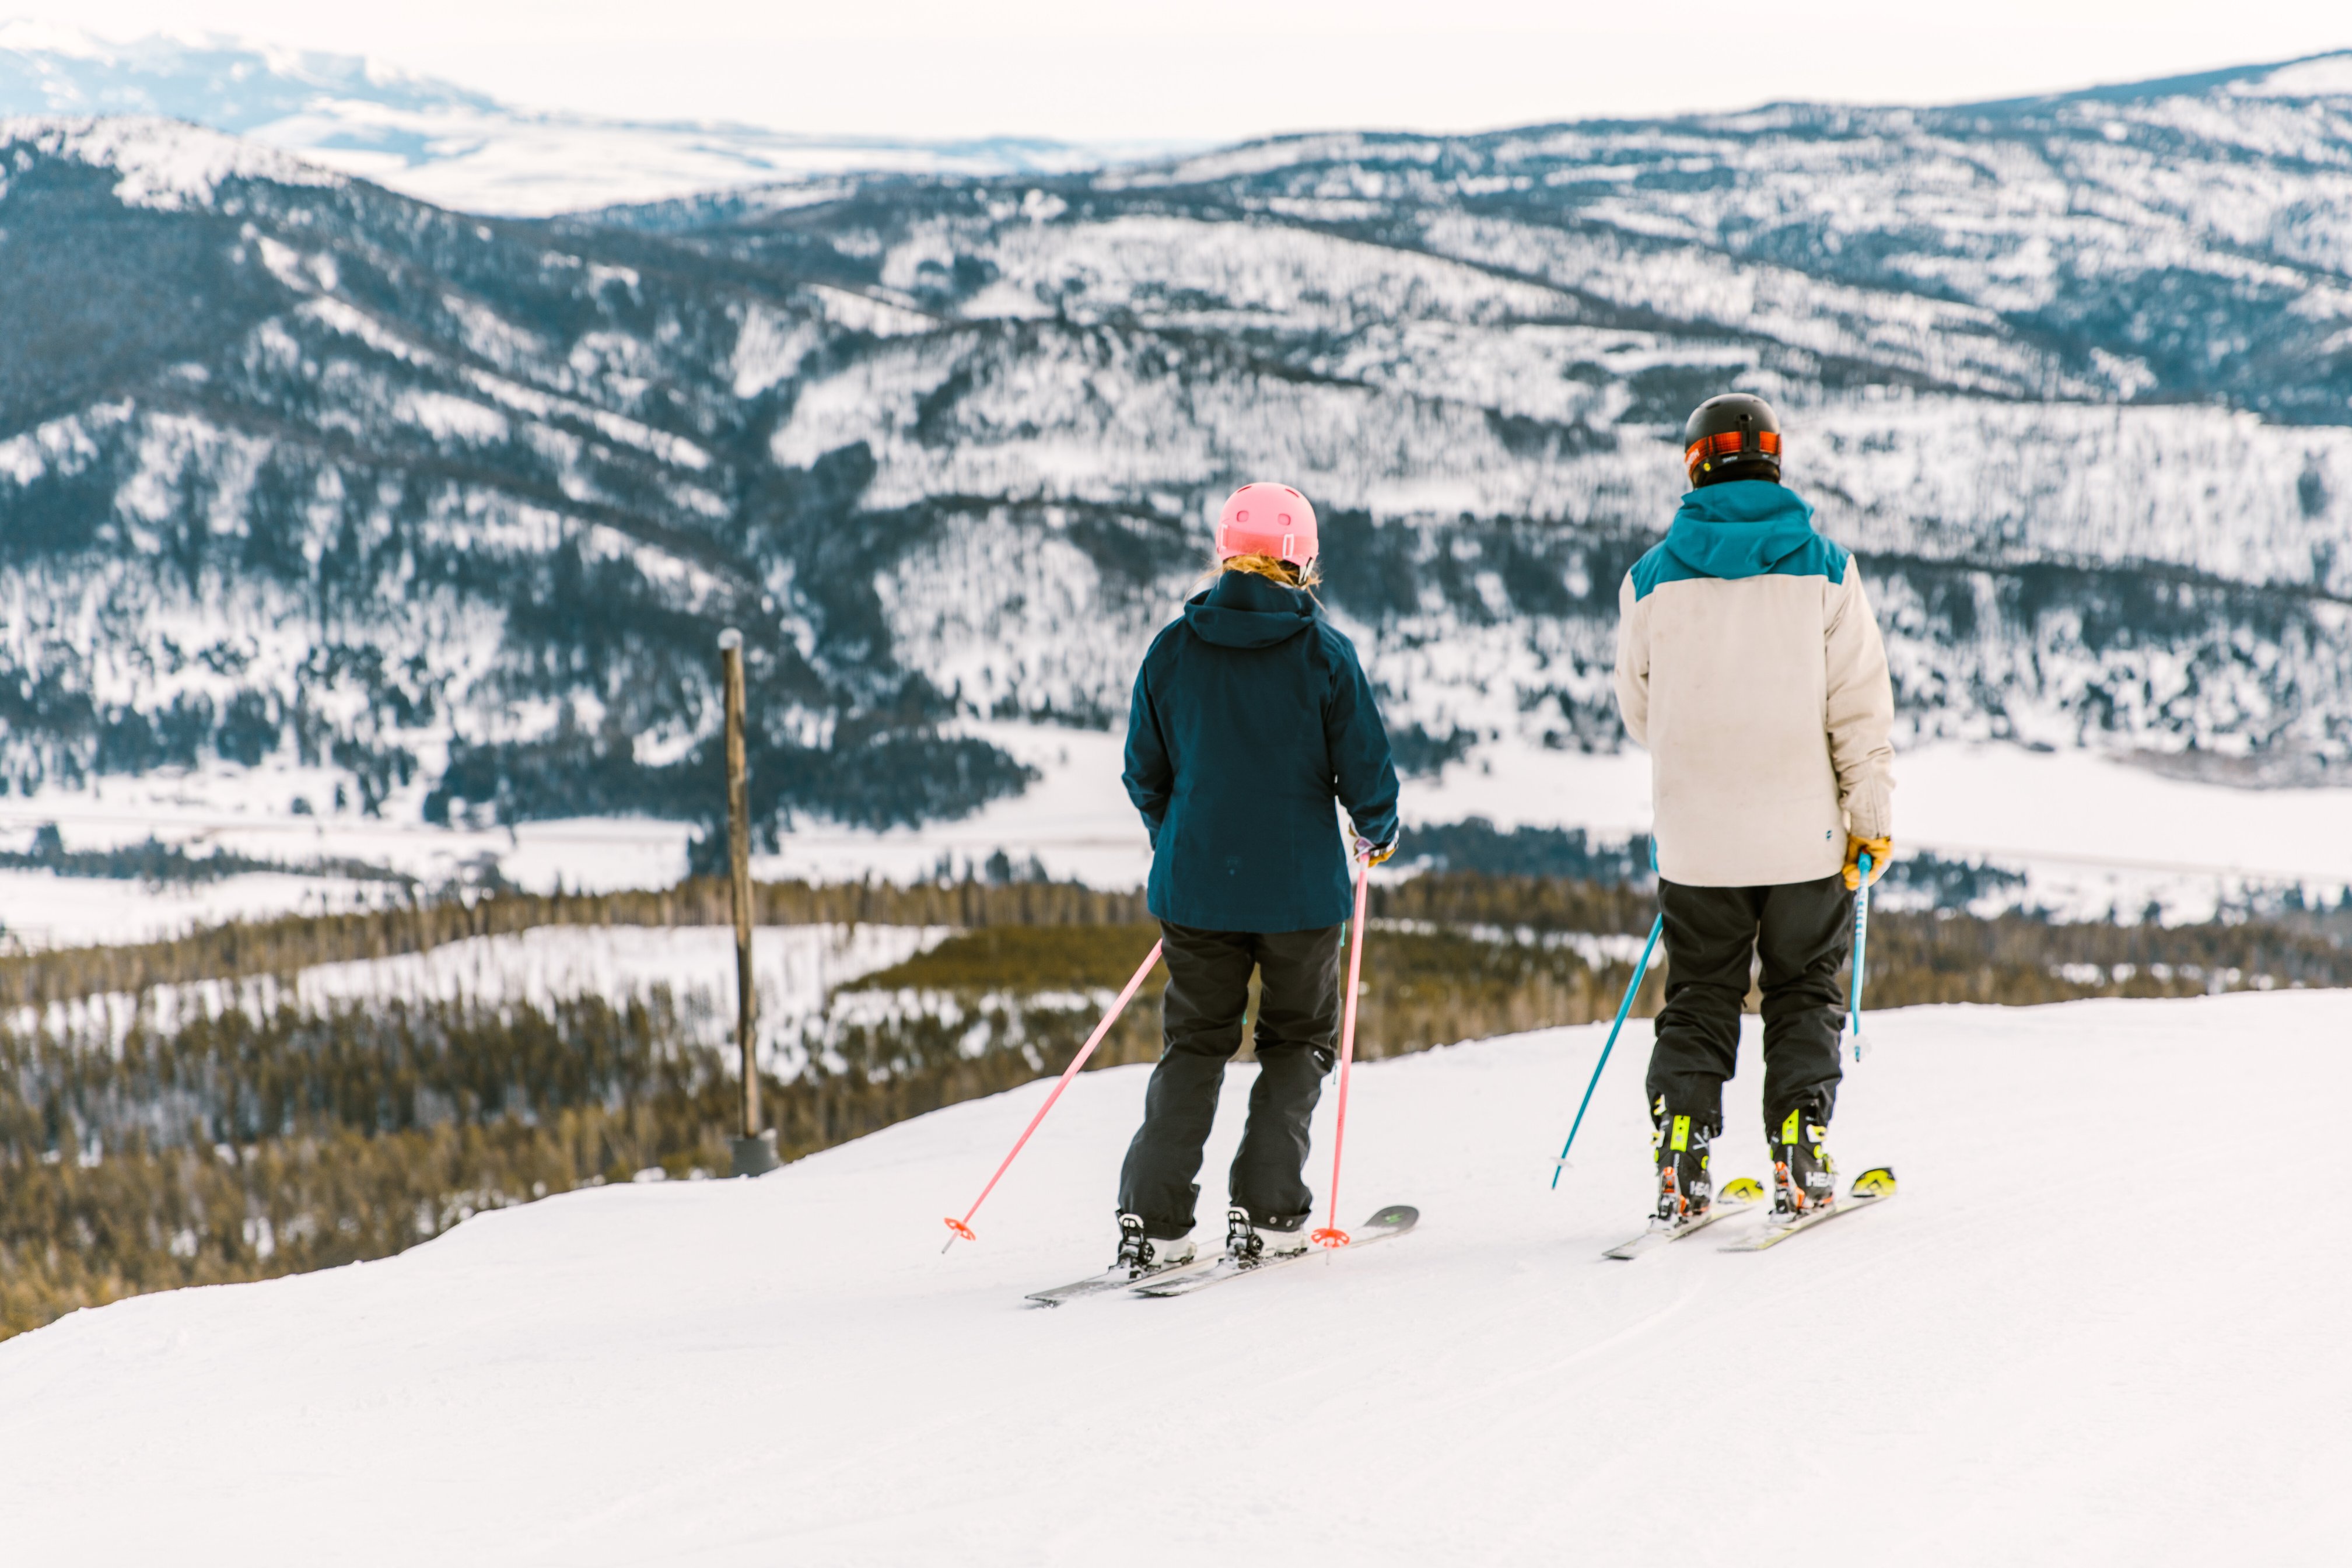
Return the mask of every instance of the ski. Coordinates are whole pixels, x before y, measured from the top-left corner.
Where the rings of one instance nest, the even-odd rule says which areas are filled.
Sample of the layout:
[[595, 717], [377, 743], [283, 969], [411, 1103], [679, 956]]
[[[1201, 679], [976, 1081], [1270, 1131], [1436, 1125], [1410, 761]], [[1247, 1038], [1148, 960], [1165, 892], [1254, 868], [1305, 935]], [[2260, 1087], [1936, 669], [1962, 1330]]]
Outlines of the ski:
[[1890, 1167], [1874, 1167], [1862, 1173], [1853, 1183], [1845, 1200], [1790, 1220], [1768, 1223], [1759, 1233], [1724, 1245], [1722, 1251], [1760, 1251], [1774, 1246], [1794, 1235], [1842, 1215], [1872, 1206], [1890, 1199], [1897, 1192], [1896, 1178]]
[[1353, 1251], [1408, 1233], [1418, 1221], [1418, 1209], [1406, 1205], [1389, 1205], [1376, 1212], [1352, 1237], [1349, 1246], [1341, 1248], [1324, 1248], [1311, 1245], [1302, 1252], [1250, 1259], [1237, 1258], [1229, 1251], [1218, 1257], [1211, 1267], [1134, 1287], [1137, 1294], [1153, 1297], [1171, 1297], [1187, 1294], [1232, 1279], [1255, 1274], [1315, 1257]]
[[1118, 1263], [1099, 1274], [1055, 1288], [1029, 1294], [1024, 1300], [1049, 1307], [1088, 1296], [1128, 1288], [1209, 1267], [1219, 1259], [1220, 1254], [1196, 1255], [1183, 1263], [1138, 1270]]
[[1685, 1238], [1726, 1218], [1736, 1217], [1750, 1212], [1763, 1194], [1762, 1186], [1752, 1179], [1742, 1177], [1727, 1184], [1700, 1218], [1669, 1225], [1654, 1218], [1643, 1232], [1603, 1252], [1604, 1259], [1631, 1260], [1664, 1246]]

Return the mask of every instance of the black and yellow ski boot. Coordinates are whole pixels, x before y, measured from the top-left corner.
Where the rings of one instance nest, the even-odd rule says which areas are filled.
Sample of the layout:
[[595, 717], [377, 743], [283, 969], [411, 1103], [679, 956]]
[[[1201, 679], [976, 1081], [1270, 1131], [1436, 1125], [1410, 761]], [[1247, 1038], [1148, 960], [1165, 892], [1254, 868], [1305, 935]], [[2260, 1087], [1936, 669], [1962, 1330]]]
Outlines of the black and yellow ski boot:
[[1825, 1148], [1827, 1124], [1815, 1107], [1802, 1106], [1790, 1110], [1782, 1120], [1772, 1141], [1771, 1154], [1774, 1172], [1774, 1215], [1790, 1217], [1813, 1212], [1836, 1203], [1836, 1169]]
[[1668, 1111], [1663, 1096], [1654, 1105], [1654, 1146], [1658, 1184], [1654, 1218], [1662, 1224], [1681, 1226], [1696, 1220], [1706, 1214], [1713, 1199], [1708, 1153], [1712, 1132], [1706, 1121], [1697, 1116]]

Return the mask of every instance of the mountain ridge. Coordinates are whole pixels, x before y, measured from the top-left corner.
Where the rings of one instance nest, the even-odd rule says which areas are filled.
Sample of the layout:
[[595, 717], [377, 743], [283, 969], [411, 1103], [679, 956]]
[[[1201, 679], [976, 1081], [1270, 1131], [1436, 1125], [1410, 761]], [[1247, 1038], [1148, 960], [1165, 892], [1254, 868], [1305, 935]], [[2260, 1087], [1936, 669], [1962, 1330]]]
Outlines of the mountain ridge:
[[488, 93], [362, 57], [277, 48], [226, 35], [155, 35], [122, 43], [46, 24], [0, 23], [0, 114], [163, 116], [243, 135], [453, 208], [536, 216], [624, 199], [640, 200], [781, 176], [809, 180], [877, 169], [987, 174], [1068, 170], [1151, 153], [1162, 143], [1082, 146], [1038, 137], [991, 136], [933, 140], [811, 134], [730, 121], [639, 120], [512, 106]]
[[[18, 791], [130, 769], [341, 768], [353, 808], [473, 820], [679, 809], [715, 722], [707, 637], [722, 619], [743, 626], [753, 661], [763, 831], [803, 811], [878, 826], [969, 811], [1028, 777], [976, 723], [1116, 724], [1134, 657], [1202, 566], [1204, 519], [1226, 484], [1276, 474], [1301, 484], [1328, 519], [1327, 604], [1368, 656], [1410, 767], [1468, 766], [1510, 744], [1609, 752], [1621, 743], [1607, 683], [1616, 578], [1669, 517], [1680, 483], [1669, 438], [1687, 406], [1730, 384], [1776, 397], [1792, 430], [1792, 477], [1864, 563], [1888, 631], [1906, 736], [2084, 746], [2272, 781], [2333, 779], [2352, 754], [2352, 677], [2338, 659], [2352, 579], [2352, 289], [2309, 256], [2352, 224], [2352, 95], [2292, 101], [2231, 95], [2144, 100], [2120, 123], [2077, 102], [1997, 132], [1925, 110], [1842, 111], [1849, 129], [1593, 128], [1461, 139], [1325, 136], [1058, 177], [844, 176], [807, 201], [740, 194], [539, 224], [449, 214], [345, 177], [289, 184], [210, 147], [189, 177], [185, 128], [14, 126], [6, 133], [0, 503], [15, 563], [0, 580], [0, 771]], [[60, 305], [109, 299], [109, 356]]]

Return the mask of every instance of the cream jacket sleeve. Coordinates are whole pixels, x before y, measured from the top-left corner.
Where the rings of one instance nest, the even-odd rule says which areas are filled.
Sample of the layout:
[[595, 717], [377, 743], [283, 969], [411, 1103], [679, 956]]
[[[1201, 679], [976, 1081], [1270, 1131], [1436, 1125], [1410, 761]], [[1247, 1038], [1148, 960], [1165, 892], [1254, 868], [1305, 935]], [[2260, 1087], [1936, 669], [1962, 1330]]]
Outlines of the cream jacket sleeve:
[[1892, 837], [1893, 752], [1889, 739], [1894, 718], [1890, 672], [1882, 637], [1867, 599], [1860, 572], [1850, 560], [1843, 582], [1832, 591], [1824, 636], [1826, 682], [1825, 720], [1832, 762], [1838, 780], [1841, 807], [1846, 812], [1850, 832], [1863, 839]]
[[1648, 748], [1649, 679], [1646, 602], [1637, 597], [1634, 583], [1630, 573], [1621, 584], [1620, 609], [1614, 686], [1622, 721], [1630, 737], [1638, 745]]

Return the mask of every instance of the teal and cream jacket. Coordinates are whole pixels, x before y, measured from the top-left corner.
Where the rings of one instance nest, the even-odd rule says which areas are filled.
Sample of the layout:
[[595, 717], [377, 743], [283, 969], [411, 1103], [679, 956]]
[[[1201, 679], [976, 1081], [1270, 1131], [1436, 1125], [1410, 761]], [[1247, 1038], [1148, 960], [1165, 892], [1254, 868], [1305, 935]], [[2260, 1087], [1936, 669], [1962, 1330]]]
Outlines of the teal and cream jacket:
[[1791, 490], [1766, 480], [1724, 482], [1686, 493], [1664, 540], [1636, 562], [1622, 584], [1614, 689], [1628, 734], [1650, 752], [1660, 873], [1687, 886], [1756, 886], [1820, 879], [1842, 868], [1847, 832], [1867, 838], [1892, 836], [1893, 699], [1885, 649], [1849, 552], [1813, 530], [1811, 507]]

